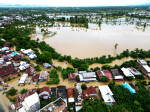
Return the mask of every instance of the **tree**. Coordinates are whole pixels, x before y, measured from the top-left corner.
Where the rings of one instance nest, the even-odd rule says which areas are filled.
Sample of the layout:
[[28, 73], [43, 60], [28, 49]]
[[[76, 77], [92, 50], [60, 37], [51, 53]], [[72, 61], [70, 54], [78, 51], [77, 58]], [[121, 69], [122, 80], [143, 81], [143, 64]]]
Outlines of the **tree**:
[[23, 94], [27, 92], [28, 90], [23, 88], [20, 93]]
[[117, 42], [114, 46], [115, 50], [116, 50], [118, 46]]
[[82, 84], [81, 86], [82, 90], [86, 90], [87, 86], [86, 84]]
[[14, 88], [11, 88], [8, 92], [7, 90], [7, 95], [9, 95], [14, 96], [17, 92], [18, 90]]
[[134, 79], [133, 76], [129, 76], [128, 79], [130, 81], [132, 81]]
[[104, 82], [108, 82], [109, 80], [109, 78], [105, 76], [103, 77], [102, 77], [101, 81]]
[[76, 79], [77, 83], [78, 82], [80, 81], [80, 77], [77, 76]]
[[89, 67], [87, 64], [83, 64], [79, 66], [78, 71], [87, 71]]

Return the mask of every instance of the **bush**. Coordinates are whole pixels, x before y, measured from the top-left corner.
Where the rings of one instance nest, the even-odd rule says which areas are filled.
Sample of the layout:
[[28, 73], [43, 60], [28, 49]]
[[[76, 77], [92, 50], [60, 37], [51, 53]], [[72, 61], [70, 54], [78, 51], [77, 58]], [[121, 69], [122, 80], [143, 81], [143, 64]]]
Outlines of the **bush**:
[[140, 75], [135, 78], [142, 80], [145, 79], [144, 75]]
[[83, 90], [86, 90], [87, 86], [86, 84], [82, 84], [81, 87]]
[[8, 77], [8, 81], [12, 80], [11, 79], [11, 77]]
[[17, 92], [18, 90], [14, 88], [11, 88], [8, 92], [7, 90], [7, 95], [9, 95], [14, 96]]
[[134, 79], [133, 76], [129, 76], [127, 79], [130, 81], [132, 81]]
[[27, 91], [28, 90], [23, 88], [20, 93], [23, 94], [27, 92]]
[[76, 77], [76, 81], [79, 82], [80, 80], [80, 78], [78, 77]]
[[103, 77], [102, 77], [101, 81], [104, 82], [108, 82], [109, 80], [109, 78], [105, 76]]

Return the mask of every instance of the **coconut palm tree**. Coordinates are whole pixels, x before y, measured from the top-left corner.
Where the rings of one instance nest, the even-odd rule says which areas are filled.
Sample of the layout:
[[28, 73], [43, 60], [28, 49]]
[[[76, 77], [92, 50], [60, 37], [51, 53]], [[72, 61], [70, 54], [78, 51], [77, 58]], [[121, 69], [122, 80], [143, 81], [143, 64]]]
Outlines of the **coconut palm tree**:
[[117, 49], [118, 45], [118, 44], [117, 42], [114, 46], [115, 50]]

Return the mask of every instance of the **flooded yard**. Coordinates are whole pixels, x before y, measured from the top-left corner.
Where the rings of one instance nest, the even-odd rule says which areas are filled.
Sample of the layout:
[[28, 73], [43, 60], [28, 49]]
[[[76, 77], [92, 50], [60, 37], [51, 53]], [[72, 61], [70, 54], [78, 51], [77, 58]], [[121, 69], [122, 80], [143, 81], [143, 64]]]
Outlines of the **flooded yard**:
[[[150, 40], [150, 28], [148, 27], [144, 30], [144, 32], [142, 27], [138, 28], [134, 25], [128, 24], [130, 25], [125, 24], [119, 25], [102, 24], [100, 28], [97, 24], [89, 24], [89, 28], [88, 29], [79, 27], [66, 27], [69, 26], [67, 22], [64, 26], [56, 27], [51, 27], [45, 28], [49, 31], [57, 32], [57, 34], [52, 37], [49, 37], [43, 38], [43, 36], [40, 32], [41, 29], [38, 27], [36, 27], [36, 34], [33, 39], [35, 39], [39, 38], [40, 41], [44, 41], [51, 46], [59, 53], [63, 55], [71, 55], [74, 59], [75, 57], [82, 58], [99, 57], [103, 55], [109, 55], [109, 54], [113, 56], [121, 52], [126, 49], [133, 50], [136, 48], [141, 48], [145, 50], [148, 50], [150, 46], [149, 44]], [[116, 52], [114, 46], [117, 42], [118, 46]]]

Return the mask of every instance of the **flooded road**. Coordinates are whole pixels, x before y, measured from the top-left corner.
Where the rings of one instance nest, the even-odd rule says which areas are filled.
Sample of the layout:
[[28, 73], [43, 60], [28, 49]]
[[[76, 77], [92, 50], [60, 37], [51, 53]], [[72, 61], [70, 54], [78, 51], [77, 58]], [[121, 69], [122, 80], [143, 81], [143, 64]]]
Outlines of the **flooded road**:
[[[50, 37], [44, 38], [44, 41], [51, 46], [59, 53], [63, 55], [71, 55], [74, 59], [75, 57], [82, 58], [99, 57], [103, 55], [107, 55], [110, 54], [113, 56], [116, 54], [120, 53], [124, 50], [129, 49], [129, 50], [133, 50], [136, 48], [141, 48], [147, 51], [150, 47], [149, 43], [150, 41], [150, 29], [148, 26], [143, 32], [142, 28], [138, 28], [137, 29], [135, 25], [125, 25], [127, 24], [119, 25], [111, 25], [103, 24], [102, 23], [101, 28], [97, 26], [99, 25], [89, 23], [89, 29], [77, 27], [67, 27], [67, 25], [63, 25], [66, 27], [47, 27], [48, 31], [58, 32], [57, 33], [57, 34], [52, 37]], [[39, 38], [42, 42], [43, 39], [43, 35], [39, 33], [41, 29], [38, 27], [36, 27], [36, 35], [34, 35], [35, 39]], [[118, 47], [116, 51], [115, 52], [114, 46], [117, 42], [118, 46]]]

